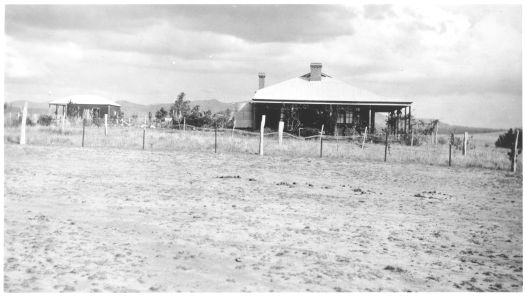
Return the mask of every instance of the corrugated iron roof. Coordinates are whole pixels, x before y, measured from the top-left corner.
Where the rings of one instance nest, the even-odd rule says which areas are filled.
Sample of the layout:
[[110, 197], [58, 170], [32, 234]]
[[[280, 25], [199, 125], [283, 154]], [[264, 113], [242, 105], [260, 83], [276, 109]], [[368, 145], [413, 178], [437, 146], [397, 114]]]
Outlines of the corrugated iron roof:
[[308, 74], [257, 90], [252, 101], [267, 101], [290, 102], [290, 101], [319, 103], [325, 101], [333, 104], [342, 103], [361, 103], [378, 104], [382, 103], [399, 104], [410, 104], [412, 102], [384, 97], [362, 89], [357, 88], [323, 73], [320, 81], [309, 81], [310, 72]]
[[78, 105], [106, 105], [117, 106], [119, 107], [122, 106], [106, 98], [100, 96], [92, 95], [74, 95], [54, 100], [48, 103], [51, 105], [66, 105], [71, 102]]

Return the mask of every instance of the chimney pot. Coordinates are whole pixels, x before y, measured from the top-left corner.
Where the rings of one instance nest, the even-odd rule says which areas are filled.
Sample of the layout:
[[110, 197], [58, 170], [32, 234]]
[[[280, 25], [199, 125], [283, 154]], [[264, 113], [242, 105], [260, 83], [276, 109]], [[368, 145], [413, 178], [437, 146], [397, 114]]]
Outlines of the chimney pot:
[[258, 76], [259, 78], [259, 89], [261, 89], [265, 87], [265, 73], [263, 72], [259, 72]]
[[322, 63], [316, 63], [312, 62], [310, 65], [311, 70], [310, 75], [310, 81], [320, 81], [321, 79]]

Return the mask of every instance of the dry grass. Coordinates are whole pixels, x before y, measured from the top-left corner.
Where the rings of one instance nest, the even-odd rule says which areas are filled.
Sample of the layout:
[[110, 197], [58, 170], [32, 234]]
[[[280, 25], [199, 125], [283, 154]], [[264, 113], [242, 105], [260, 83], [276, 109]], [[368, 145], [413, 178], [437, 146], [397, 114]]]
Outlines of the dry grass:
[[[185, 131], [166, 129], [146, 129], [145, 149], [150, 150], [181, 151], [214, 151], [214, 132]], [[494, 169], [507, 170], [511, 167], [507, 155], [508, 150], [496, 148], [490, 144], [492, 138], [496, 139], [497, 135], [493, 133], [486, 136], [476, 134], [474, 139], [479, 142], [474, 150], [468, 152], [467, 156], [462, 156], [461, 151], [453, 150], [453, 166], [490, 168]], [[93, 127], [86, 127], [84, 146], [89, 147], [107, 147], [138, 150], [142, 149], [142, 142], [143, 130], [138, 128], [126, 128], [114, 127], [109, 130], [109, 135], [105, 136], [103, 127]], [[425, 145], [417, 147], [411, 147], [399, 144], [392, 144], [387, 158], [388, 162], [429, 164], [447, 166], [448, 162], [448, 145]], [[323, 158], [334, 158], [354, 160], [384, 161], [384, 144], [365, 144], [365, 148], [361, 149], [360, 143], [346, 141], [326, 140], [323, 144]], [[299, 140], [286, 137], [280, 146], [275, 136], [265, 137], [264, 150], [265, 155], [276, 156], [301, 157], [320, 157], [320, 140]], [[27, 144], [44, 145], [81, 146], [82, 140], [82, 127], [69, 127], [62, 135], [57, 127], [27, 127]], [[238, 153], [257, 154], [259, 149], [259, 140], [258, 136], [234, 134], [227, 132], [218, 132], [217, 141], [217, 153]], [[19, 128], [11, 128], [7, 127], [4, 131], [4, 142], [18, 142], [19, 136]], [[521, 156], [517, 166], [521, 173]]]

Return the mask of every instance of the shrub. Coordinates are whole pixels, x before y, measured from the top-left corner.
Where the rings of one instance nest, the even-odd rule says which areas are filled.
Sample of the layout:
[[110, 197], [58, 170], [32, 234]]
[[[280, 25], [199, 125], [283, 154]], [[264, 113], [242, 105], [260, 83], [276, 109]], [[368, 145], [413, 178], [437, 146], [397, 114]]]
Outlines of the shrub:
[[442, 145], [447, 144], [448, 144], [449, 140], [449, 139], [442, 136], [441, 135], [438, 139], [438, 143]]
[[[30, 117], [26, 117], [26, 125], [29, 126], [34, 126], [36, 123], [33, 122]], [[17, 125], [18, 126], [20, 126], [22, 122], [22, 118], [21, 116], [18, 120]]]
[[38, 124], [42, 126], [50, 126], [53, 121], [53, 117], [50, 115], [40, 115], [37, 121]]
[[522, 130], [520, 129], [515, 129], [513, 132], [513, 129], [510, 129], [504, 134], [499, 135], [498, 139], [495, 143], [496, 147], [499, 147], [512, 149], [514, 147], [515, 137], [516, 130], [519, 131], [518, 145], [518, 149], [520, 153], [521, 152], [522, 146]]
[[[416, 146], [420, 146], [427, 142], [426, 141], [427, 136], [422, 134], [414, 134], [413, 137], [413, 145]], [[411, 145], [411, 135], [407, 135], [404, 139], [406, 145]]]
[[[104, 120], [103, 118], [95, 117], [92, 119], [92, 123], [96, 126], [99, 127], [103, 125], [104, 124]], [[109, 122], [108, 120], [108, 124], [109, 126]]]

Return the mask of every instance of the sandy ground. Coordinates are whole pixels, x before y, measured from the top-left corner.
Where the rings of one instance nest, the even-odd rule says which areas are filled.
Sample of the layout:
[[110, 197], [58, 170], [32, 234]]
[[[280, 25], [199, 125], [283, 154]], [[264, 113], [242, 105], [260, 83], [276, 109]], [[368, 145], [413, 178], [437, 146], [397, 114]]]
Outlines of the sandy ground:
[[9, 292], [32, 291], [109, 291], [113, 292], [156, 291], [521, 291], [523, 282], [522, 265], [522, 179], [504, 171], [332, 160], [324, 159], [266, 157], [244, 154], [187, 153], [85, 148], [28, 146], [5, 144], [5, 200], [4, 289]]

